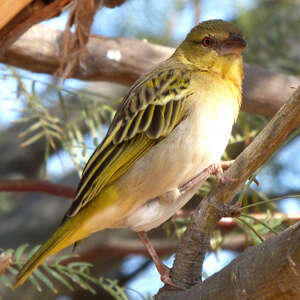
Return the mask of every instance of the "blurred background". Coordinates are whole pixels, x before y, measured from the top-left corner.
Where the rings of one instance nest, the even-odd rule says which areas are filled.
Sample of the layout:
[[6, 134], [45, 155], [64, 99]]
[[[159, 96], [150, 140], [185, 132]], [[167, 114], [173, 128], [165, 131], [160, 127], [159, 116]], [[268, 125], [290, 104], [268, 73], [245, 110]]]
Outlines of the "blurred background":
[[[37, 74], [1, 64], [0, 72], [0, 179], [43, 179], [75, 188], [79, 180], [79, 175], [86, 161], [102, 138], [118, 104], [128, 88], [123, 86], [106, 82], [85, 82], [68, 78], [63, 84], [58, 78], [49, 75]], [[219, 18], [234, 22], [242, 29], [248, 43], [245, 53], [245, 62], [273, 71], [296, 76], [300, 75], [300, 1], [244, 0], [221, 0], [217, 1], [201, 0], [127, 0], [124, 4], [113, 9], [103, 8], [96, 14], [91, 33], [106, 36], [145, 39], [153, 43], [175, 47], [181, 42], [192, 27], [200, 21]], [[283, 219], [275, 217], [274, 212], [289, 214], [300, 213], [300, 138], [296, 130], [292, 136], [256, 175], [260, 185], [249, 184], [240, 195], [244, 206], [262, 201], [265, 203], [243, 210], [245, 214], [264, 212], [266, 216], [263, 221], [267, 226], [250, 218], [238, 219], [236, 228], [229, 230], [221, 227], [217, 229], [211, 242], [211, 251], [205, 260], [203, 277], [209, 276], [223, 267], [248, 246], [260, 243], [260, 237], [270, 234], [271, 229], [280, 230], [288, 225]], [[44, 299], [62, 300], [97, 299], [113, 299], [112, 289], [120, 299], [150, 299], [162, 285], [157, 272], [134, 233], [127, 230], [115, 230], [98, 233], [81, 244], [75, 252], [82, 255], [80, 261], [89, 261], [95, 266], [90, 268], [91, 276], [107, 278], [119, 281], [117, 286], [114, 281], [105, 281], [107, 291], [94, 285], [95, 295], [78, 284], [72, 283], [73, 291], [58, 281], [52, 281], [59, 292], [55, 295], [44, 282], [40, 283]], [[1, 250], [16, 249], [27, 243], [31, 244], [24, 253], [45, 241], [58, 225], [72, 200], [38, 193], [16, 193], [0, 192], [0, 246]], [[234, 159], [263, 127], [269, 120], [263, 116], [242, 112], [236, 125], [224, 159]], [[174, 249], [189, 219], [184, 214], [170, 220], [164, 226], [151, 232], [151, 238], [168, 265], [172, 264]], [[13, 292], [0, 281], [0, 294], [6, 300], [23, 299], [38, 299], [41, 295], [35, 285], [30, 282]], [[213, 178], [202, 188], [184, 210], [191, 211], [214, 184]], [[58, 17], [42, 23], [52, 28], [64, 30], [68, 15], [66, 11]], [[117, 287], [124, 287], [124, 296]], [[63, 254], [70, 254], [72, 249], [67, 249]]]

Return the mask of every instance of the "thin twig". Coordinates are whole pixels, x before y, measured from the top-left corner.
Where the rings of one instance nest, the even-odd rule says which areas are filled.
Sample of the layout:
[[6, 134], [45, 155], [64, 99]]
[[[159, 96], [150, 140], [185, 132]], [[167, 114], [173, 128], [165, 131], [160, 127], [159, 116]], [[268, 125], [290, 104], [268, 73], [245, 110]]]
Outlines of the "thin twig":
[[75, 195], [76, 190], [73, 188], [57, 184], [51, 183], [47, 181], [39, 180], [0, 180], [0, 191], [26, 192], [39, 192], [67, 198], [73, 198]]
[[[40, 180], [26, 180], [0, 180], [0, 192], [26, 192], [43, 193], [66, 198], [73, 198], [75, 194], [76, 190], [73, 188], [58, 184], [52, 183], [48, 181]], [[295, 213], [291, 213], [285, 214], [280, 212], [276, 212], [271, 215], [273, 219], [282, 220], [282, 223], [293, 223], [300, 220], [300, 212]], [[238, 225], [235, 219], [230, 217], [223, 217], [218, 223], [219, 228], [233, 229]], [[176, 221], [176, 217], [182, 218], [183, 217], [190, 217], [193, 212], [189, 211], [179, 210], [177, 214], [173, 218], [174, 221]], [[250, 213], [249, 215], [257, 219], [262, 221], [266, 219], [268, 215], [265, 213]], [[299, 197], [299, 195], [289, 195], [288, 197]], [[281, 196], [280, 199], [285, 199], [288, 196]]]

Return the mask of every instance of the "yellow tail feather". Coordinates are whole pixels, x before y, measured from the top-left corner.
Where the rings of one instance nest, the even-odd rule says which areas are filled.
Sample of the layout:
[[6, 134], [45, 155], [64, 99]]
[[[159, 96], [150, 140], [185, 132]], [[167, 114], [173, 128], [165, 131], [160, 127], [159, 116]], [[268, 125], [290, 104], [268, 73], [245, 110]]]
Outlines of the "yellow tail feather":
[[73, 221], [69, 219], [65, 224], [58, 229], [47, 242], [43, 244], [40, 248], [29, 260], [23, 267], [18, 274], [16, 278], [16, 282], [13, 287], [16, 288], [24, 283], [35, 269], [49, 256], [53, 255], [63, 249], [67, 247], [76, 241], [75, 234], [74, 230], [68, 230], [70, 225], [68, 221]]
[[[16, 282], [13, 287], [16, 288], [24, 283], [35, 269], [49, 256], [53, 255], [65, 248], [97, 231], [107, 228], [112, 228], [122, 216], [127, 209], [121, 205], [119, 196], [114, 186], [110, 185], [102, 190], [101, 194], [87, 205], [75, 216], [66, 220], [57, 230], [48, 241], [44, 243], [40, 249], [34, 254], [18, 273], [16, 278]], [[117, 209], [116, 209], [119, 205], [122, 207]]]

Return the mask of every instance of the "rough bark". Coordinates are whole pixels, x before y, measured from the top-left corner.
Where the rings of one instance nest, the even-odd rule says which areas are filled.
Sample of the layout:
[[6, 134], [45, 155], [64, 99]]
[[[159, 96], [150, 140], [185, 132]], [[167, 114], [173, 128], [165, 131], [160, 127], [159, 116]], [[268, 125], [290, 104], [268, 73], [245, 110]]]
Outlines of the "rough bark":
[[2, 22], [0, 29], [0, 56], [2, 56], [9, 47], [24, 33], [31, 27], [35, 24], [42, 21], [52, 17], [56, 16], [61, 13], [65, 6], [69, 4], [72, 0], [59, 0], [53, 1], [49, 4], [40, 0], [29, 0], [25, 2], [23, 1], [23, 5], [18, 6], [10, 5], [1, 10], [0, 18], [6, 14], [11, 16], [8, 18], [6, 18], [5, 22]]
[[[173, 53], [174, 49], [149, 43], [144, 41], [140, 41], [124, 38], [107, 38], [99, 36], [91, 35], [87, 47], [87, 55], [85, 63], [73, 74], [74, 78], [85, 80], [101, 80], [130, 85], [142, 74], [150, 69], [156, 64], [170, 56]], [[47, 28], [41, 25], [36, 25], [25, 34], [11, 47], [1, 59], [2, 62], [36, 72], [54, 74], [57, 70], [60, 63], [62, 47], [61, 42], [62, 32], [57, 30]], [[243, 109], [250, 112], [271, 116], [282, 106], [300, 83], [300, 79], [293, 76], [289, 76], [264, 70], [258, 67], [246, 65], [245, 70]]]
[[[67, 6], [73, 2], [77, 2], [73, 0], [18, 0], [19, 1], [11, 0], [5, 0], [0, 3], [0, 56], [4, 54], [7, 49], [24, 33], [35, 24], [59, 15]], [[89, 0], [94, 2], [96, 6], [102, 5], [112, 8], [119, 6], [127, 0]], [[92, 17], [94, 13], [86, 11], [86, 18]], [[77, 1], [80, 2], [88, 2], [86, 1]]]
[[197, 285], [186, 291], [165, 291], [156, 297], [157, 300], [178, 300], [182, 299], [195, 300], [249, 300], [253, 299], [276, 300], [284, 299], [295, 300], [300, 298], [299, 274], [300, 274], [300, 221], [278, 235], [257, 246], [248, 248], [244, 253], [239, 256], [226, 267], [219, 272], [214, 274], [202, 283]]
[[[186, 289], [191, 287], [201, 281], [201, 270], [204, 257], [209, 245], [209, 241], [211, 234], [215, 228], [217, 223], [222, 216], [224, 205], [229, 205], [244, 183], [252, 174], [258, 168], [270, 157], [300, 120], [300, 86], [286, 104], [280, 110], [262, 131], [254, 140], [238, 157], [233, 164], [225, 174], [226, 178], [233, 181], [219, 185], [203, 199], [195, 211], [191, 221], [184, 235], [177, 251], [173, 268], [171, 270], [171, 277], [175, 284]], [[217, 283], [225, 289], [228, 287], [222, 282]], [[162, 290], [161, 295], [165, 295]], [[169, 299], [167, 298], [157, 298], [160, 299]], [[260, 254], [257, 251], [256, 255]]]

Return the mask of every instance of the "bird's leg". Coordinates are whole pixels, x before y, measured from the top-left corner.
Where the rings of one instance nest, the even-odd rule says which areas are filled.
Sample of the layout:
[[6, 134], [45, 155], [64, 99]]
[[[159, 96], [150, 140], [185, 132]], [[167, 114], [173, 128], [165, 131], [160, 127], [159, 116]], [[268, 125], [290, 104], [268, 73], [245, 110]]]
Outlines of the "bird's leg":
[[224, 171], [228, 169], [233, 164], [234, 160], [230, 160], [232, 161], [226, 161], [213, 164], [207, 168], [210, 173], [208, 176], [211, 175], [215, 175], [216, 177], [216, 179], [219, 184], [224, 183], [235, 181], [234, 179], [230, 179], [224, 176]]
[[145, 246], [155, 265], [157, 270], [161, 276], [161, 281], [168, 285], [169, 285], [178, 289], [179, 287], [173, 283], [169, 275], [169, 268], [164, 264], [163, 264], [158, 255], [156, 251], [152, 245], [145, 231], [139, 231], [137, 233], [140, 238]]
[[158, 197], [159, 201], [169, 203], [173, 203], [178, 200], [179, 196], [180, 196], [180, 192], [178, 188], [176, 188], [172, 190], [167, 192], [166, 193], [161, 195]]
[[196, 185], [201, 185], [199, 184], [207, 180], [211, 175], [215, 175], [218, 183], [224, 183], [234, 181], [234, 179], [230, 179], [225, 177], [223, 171], [228, 169], [233, 163], [235, 161], [224, 161], [226, 162], [215, 163], [211, 165], [206, 168], [193, 178], [180, 187], [179, 190], [181, 194], [184, 193], [192, 188]]
[[[173, 202], [179, 199], [180, 197], [187, 196], [196, 192], [196, 188], [203, 182], [208, 179], [209, 176], [214, 175], [216, 176], [218, 183], [230, 182], [233, 179], [228, 179], [224, 177], [223, 171], [227, 169], [232, 165], [233, 161], [228, 161], [210, 165], [200, 173], [196, 176], [177, 189], [170, 191], [165, 194], [160, 196], [159, 199], [160, 201]], [[173, 283], [169, 275], [169, 268], [163, 264], [158, 255], [156, 251], [153, 247], [145, 231], [136, 232], [144, 244], [156, 267], [161, 276], [161, 281], [170, 286], [174, 287], [178, 289], [179, 287]]]

